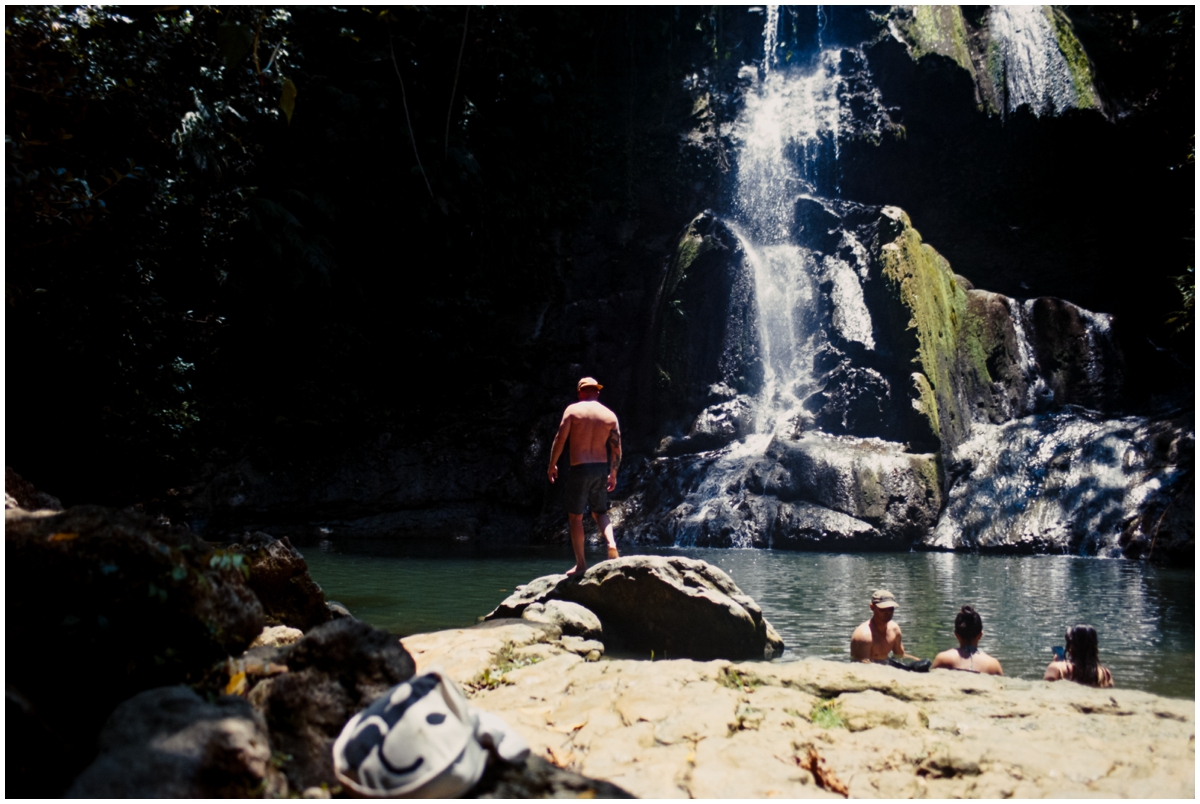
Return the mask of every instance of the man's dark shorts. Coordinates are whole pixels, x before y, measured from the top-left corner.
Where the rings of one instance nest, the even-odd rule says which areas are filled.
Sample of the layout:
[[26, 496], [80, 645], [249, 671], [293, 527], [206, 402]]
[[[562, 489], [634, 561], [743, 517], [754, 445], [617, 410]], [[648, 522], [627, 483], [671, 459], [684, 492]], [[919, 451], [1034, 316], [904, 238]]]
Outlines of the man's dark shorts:
[[586, 506], [590, 506], [592, 513], [598, 514], [607, 512], [610, 507], [607, 495], [608, 464], [606, 462], [571, 465], [567, 478], [564, 503], [568, 513], [583, 515]]

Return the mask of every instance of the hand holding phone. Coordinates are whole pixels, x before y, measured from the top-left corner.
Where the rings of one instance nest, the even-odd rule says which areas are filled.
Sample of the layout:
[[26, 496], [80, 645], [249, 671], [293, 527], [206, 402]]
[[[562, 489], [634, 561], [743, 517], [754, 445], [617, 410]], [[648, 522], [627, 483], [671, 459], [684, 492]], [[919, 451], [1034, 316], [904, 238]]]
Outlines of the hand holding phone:
[[1051, 649], [1052, 652], [1056, 661], [1065, 661], [1066, 659], [1064, 646], [1053, 646]]

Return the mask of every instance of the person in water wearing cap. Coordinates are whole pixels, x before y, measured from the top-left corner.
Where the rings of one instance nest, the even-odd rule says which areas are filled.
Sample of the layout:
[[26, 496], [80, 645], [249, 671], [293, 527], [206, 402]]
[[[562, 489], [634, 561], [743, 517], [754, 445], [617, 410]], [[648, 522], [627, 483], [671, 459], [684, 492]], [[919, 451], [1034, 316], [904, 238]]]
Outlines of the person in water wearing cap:
[[899, 658], [915, 659], [918, 657], [908, 655], [903, 648], [901, 630], [898, 624], [892, 621], [897, 604], [893, 594], [886, 590], [878, 590], [873, 594], [870, 605], [873, 617], [856, 628], [851, 637], [851, 661], [886, 663], [891, 653]]
[[569, 437], [570, 470], [566, 479], [565, 499], [571, 540], [577, 564], [566, 572], [572, 574], [585, 571], [583, 516], [588, 506], [607, 543], [607, 556], [611, 559], [619, 557], [611, 522], [607, 514], [610, 508], [607, 493], [615, 489], [622, 454], [618, 419], [612, 411], [597, 400], [602, 386], [593, 377], [584, 377], [576, 383], [579, 401], [566, 407], [553, 443], [548, 470], [549, 482], [556, 483], [558, 476], [557, 462]]

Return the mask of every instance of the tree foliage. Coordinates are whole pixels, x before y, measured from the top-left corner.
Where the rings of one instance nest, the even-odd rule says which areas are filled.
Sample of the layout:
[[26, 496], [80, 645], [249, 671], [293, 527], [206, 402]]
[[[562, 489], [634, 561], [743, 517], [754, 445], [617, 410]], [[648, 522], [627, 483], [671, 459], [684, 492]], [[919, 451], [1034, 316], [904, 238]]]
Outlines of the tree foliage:
[[[479, 377], [520, 379], [534, 370], [518, 324], [557, 290], [552, 243], [600, 213], [619, 219], [636, 214], [647, 175], [667, 194], [679, 190], [677, 122], [690, 111], [678, 90], [680, 78], [711, 45], [690, 14], [673, 9], [394, 7], [50, 7], [6, 7], [9, 399], [10, 452], [26, 474], [71, 500], [128, 500], [135, 492], [189, 481], [205, 461], [227, 462], [243, 447], [296, 454], [480, 402]], [[52, 433], [56, 450], [38, 449]]]

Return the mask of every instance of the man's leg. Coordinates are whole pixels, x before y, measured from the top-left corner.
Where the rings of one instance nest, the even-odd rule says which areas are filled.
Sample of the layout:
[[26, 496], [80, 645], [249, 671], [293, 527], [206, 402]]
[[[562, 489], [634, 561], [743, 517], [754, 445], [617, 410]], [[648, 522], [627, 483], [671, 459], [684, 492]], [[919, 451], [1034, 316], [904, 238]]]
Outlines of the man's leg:
[[604, 536], [607, 545], [608, 555], [610, 559], [619, 557], [615, 540], [613, 527], [610, 519], [607, 513], [598, 513], [593, 512], [593, 517]]
[[576, 560], [575, 566], [567, 571], [568, 575], [587, 570], [584, 551], [584, 543], [583, 514], [568, 513], [569, 527], [571, 541]]

